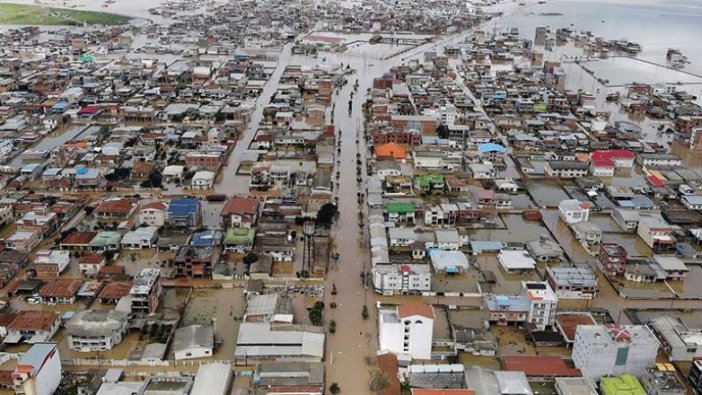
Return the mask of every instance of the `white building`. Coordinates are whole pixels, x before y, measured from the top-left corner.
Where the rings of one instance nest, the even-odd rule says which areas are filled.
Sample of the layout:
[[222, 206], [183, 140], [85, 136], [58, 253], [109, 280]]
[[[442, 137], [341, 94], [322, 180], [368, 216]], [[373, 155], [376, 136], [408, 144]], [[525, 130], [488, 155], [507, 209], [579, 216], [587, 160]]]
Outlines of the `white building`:
[[433, 323], [435, 316], [432, 306], [423, 303], [414, 302], [402, 304], [392, 309], [380, 309], [379, 314], [379, 351], [387, 351], [417, 359], [431, 359], [431, 353], [433, 334]]
[[211, 189], [214, 183], [215, 176], [214, 172], [210, 171], [203, 170], [196, 172], [191, 181], [191, 187], [194, 189]]
[[609, 325], [581, 325], [577, 327], [572, 357], [575, 367], [580, 369], [584, 377], [598, 379], [604, 376], [617, 376], [625, 373], [629, 373], [640, 377], [645, 374], [646, 368], [655, 365], [659, 344], [656, 338], [650, 331], [648, 327], [643, 325], [624, 325], [613, 324]]
[[426, 264], [390, 264], [386, 265], [375, 265], [372, 271], [374, 288], [377, 293], [385, 295], [406, 294], [412, 294], [431, 290], [431, 273], [430, 266]]
[[161, 227], [165, 225], [167, 216], [167, 212], [168, 208], [167, 204], [163, 202], [153, 202], [147, 204], [143, 206], [139, 209], [139, 224], [145, 224], [149, 226]]
[[127, 327], [128, 319], [128, 313], [117, 310], [83, 310], [75, 313], [66, 326], [66, 332], [69, 348], [72, 350], [81, 352], [102, 351], [110, 350], [121, 342]]
[[210, 357], [213, 355], [214, 343], [214, 330], [213, 326], [191, 325], [186, 327], [180, 328], [175, 331], [173, 343], [172, 347], [175, 360], [192, 359]]
[[21, 356], [15, 369], [12, 373], [13, 383], [15, 394], [30, 395], [52, 395], [58, 387], [62, 376], [62, 369], [60, 357], [56, 343], [39, 343], [34, 345], [25, 353]]
[[581, 222], [587, 222], [589, 219], [589, 215], [591, 207], [591, 203], [581, 202], [575, 199], [571, 199], [569, 200], [564, 200], [559, 203], [559, 215], [564, 222], [568, 224], [573, 224]]
[[156, 246], [158, 238], [158, 227], [154, 226], [148, 226], [144, 227], [137, 227], [134, 231], [130, 231], [124, 234], [121, 240], [121, 247], [127, 249], [145, 249], [153, 248]]
[[510, 273], [517, 272], [526, 272], [534, 270], [536, 267], [536, 261], [531, 256], [527, 250], [505, 250], [500, 251], [497, 257], [502, 267], [505, 271]]
[[154, 313], [158, 305], [163, 290], [162, 281], [160, 274], [160, 269], [152, 268], [145, 268], [134, 277], [133, 285], [130, 291], [130, 309], [133, 314], [150, 314]]
[[557, 310], [558, 298], [554, 292], [546, 282], [530, 281], [522, 281], [522, 294], [529, 302], [529, 310], [527, 316], [527, 323], [532, 324], [538, 330], [544, 330], [548, 326], [553, 326]]
[[229, 394], [232, 378], [231, 365], [227, 363], [210, 363], [206, 364], [200, 365], [196, 374], [190, 395], [222, 395]]

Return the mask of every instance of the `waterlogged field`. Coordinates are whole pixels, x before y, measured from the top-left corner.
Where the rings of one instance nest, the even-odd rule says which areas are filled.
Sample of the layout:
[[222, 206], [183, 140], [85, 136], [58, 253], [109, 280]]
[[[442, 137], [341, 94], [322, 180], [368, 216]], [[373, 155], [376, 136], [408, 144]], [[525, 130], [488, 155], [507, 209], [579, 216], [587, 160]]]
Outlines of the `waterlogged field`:
[[85, 11], [20, 4], [8, 3], [0, 3], [0, 25], [81, 25], [85, 24], [94, 25], [119, 25], [128, 23], [130, 18], [126, 16], [103, 12]]

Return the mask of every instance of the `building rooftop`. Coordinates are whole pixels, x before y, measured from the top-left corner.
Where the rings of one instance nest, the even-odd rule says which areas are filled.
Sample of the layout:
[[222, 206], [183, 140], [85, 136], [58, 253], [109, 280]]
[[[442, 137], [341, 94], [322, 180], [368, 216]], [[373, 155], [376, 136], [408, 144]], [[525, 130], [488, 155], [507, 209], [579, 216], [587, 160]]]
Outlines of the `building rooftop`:
[[232, 368], [229, 364], [221, 363], [208, 363], [200, 366], [195, 377], [192, 389], [189, 395], [225, 395], [229, 389], [231, 381]]
[[195, 325], [191, 325], [186, 327], [176, 329], [172, 346], [172, 351], [175, 352], [196, 348], [205, 348], [210, 349], [214, 348], [214, 328], [211, 326]]
[[577, 377], [581, 376], [580, 370], [568, 366], [562, 358], [558, 356], [504, 356], [501, 358], [504, 369], [510, 371], [516, 371], [523, 372], [529, 377]]
[[116, 310], [82, 310], [75, 313], [66, 326], [66, 335], [85, 337], [110, 336], [116, 332], [121, 332], [125, 326], [128, 317], [128, 313]]

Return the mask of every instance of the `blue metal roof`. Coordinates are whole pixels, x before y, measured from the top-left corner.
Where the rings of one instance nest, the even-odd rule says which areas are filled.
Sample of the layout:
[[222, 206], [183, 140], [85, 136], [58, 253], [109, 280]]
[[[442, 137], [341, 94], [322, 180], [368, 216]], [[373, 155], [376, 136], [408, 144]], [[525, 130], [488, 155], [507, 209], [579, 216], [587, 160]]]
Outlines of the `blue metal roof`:
[[52, 106], [52, 109], [57, 110], [62, 110], [67, 108], [69, 104], [69, 103], [65, 101], [61, 101], [56, 103]]
[[484, 144], [479, 144], [478, 147], [479, 152], [502, 152], [500, 153], [506, 152], [506, 148], [501, 145], [493, 143], [482, 143]]
[[192, 214], [197, 212], [200, 204], [200, 200], [193, 198], [181, 198], [177, 199], [172, 199], [169, 204], [168, 211], [171, 214], [178, 216], [187, 215]]

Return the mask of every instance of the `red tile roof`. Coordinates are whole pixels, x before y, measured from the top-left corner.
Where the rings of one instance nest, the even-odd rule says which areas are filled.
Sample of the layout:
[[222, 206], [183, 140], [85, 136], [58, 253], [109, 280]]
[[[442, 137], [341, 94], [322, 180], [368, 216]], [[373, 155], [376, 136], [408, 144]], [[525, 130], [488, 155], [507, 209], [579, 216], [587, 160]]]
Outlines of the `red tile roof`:
[[415, 315], [418, 315], [433, 319], [435, 318], [434, 312], [431, 306], [427, 304], [419, 302], [411, 302], [407, 303], [404, 303], [398, 306], [398, 314], [400, 318], [403, 318]]
[[142, 205], [139, 210], [143, 210], [150, 209], [157, 210], [166, 211], [168, 207], [165, 202], [153, 202]]
[[233, 214], [254, 214], [258, 211], [259, 205], [259, 201], [258, 199], [241, 196], [236, 196], [229, 200], [224, 206], [222, 210], [221, 214], [227, 216]]
[[98, 232], [85, 232], [75, 231], [64, 238], [61, 244], [66, 245], [87, 245], [94, 239]]
[[28, 330], [33, 331], [50, 329], [59, 318], [58, 314], [53, 312], [32, 310], [25, 310], [23, 311], [19, 311], [16, 318], [8, 325], [8, 329], [15, 330]]
[[116, 281], [114, 282], [110, 282], [105, 285], [99, 294], [97, 298], [104, 299], [119, 299], [123, 297], [128, 295], [132, 287], [132, 281]]
[[49, 281], [44, 285], [41, 288], [39, 292], [40, 296], [45, 298], [58, 297], [66, 298], [75, 296], [82, 284], [82, 281], [77, 279], [55, 279]]
[[504, 370], [513, 371], [523, 371], [527, 376], [536, 377], [580, 377], [581, 373], [579, 369], [572, 368], [566, 364], [562, 358], [557, 356], [506, 356], [502, 358], [502, 363]]
[[105, 201], [98, 206], [95, 211], [98, 213], [113, 214], [120, 214], [124, 215], [128, 214], [131, 210], [136, 200], [131, 198], [122, 198], [124, 199], [111, 200]]
[[87, 264], [98, 264], [102, 262], [105, 258], [103, 255], [99, 254], [87, 254], [87, 255], [82, 256], [78, 263]]
[[583, 313], [564, 313], [562, 314], [557, 314], [555, 320], [562, 333], [568, 342], [574, 342], [576, 330], [578, 325], [595, 325], [596, 321], [589, 314]]

